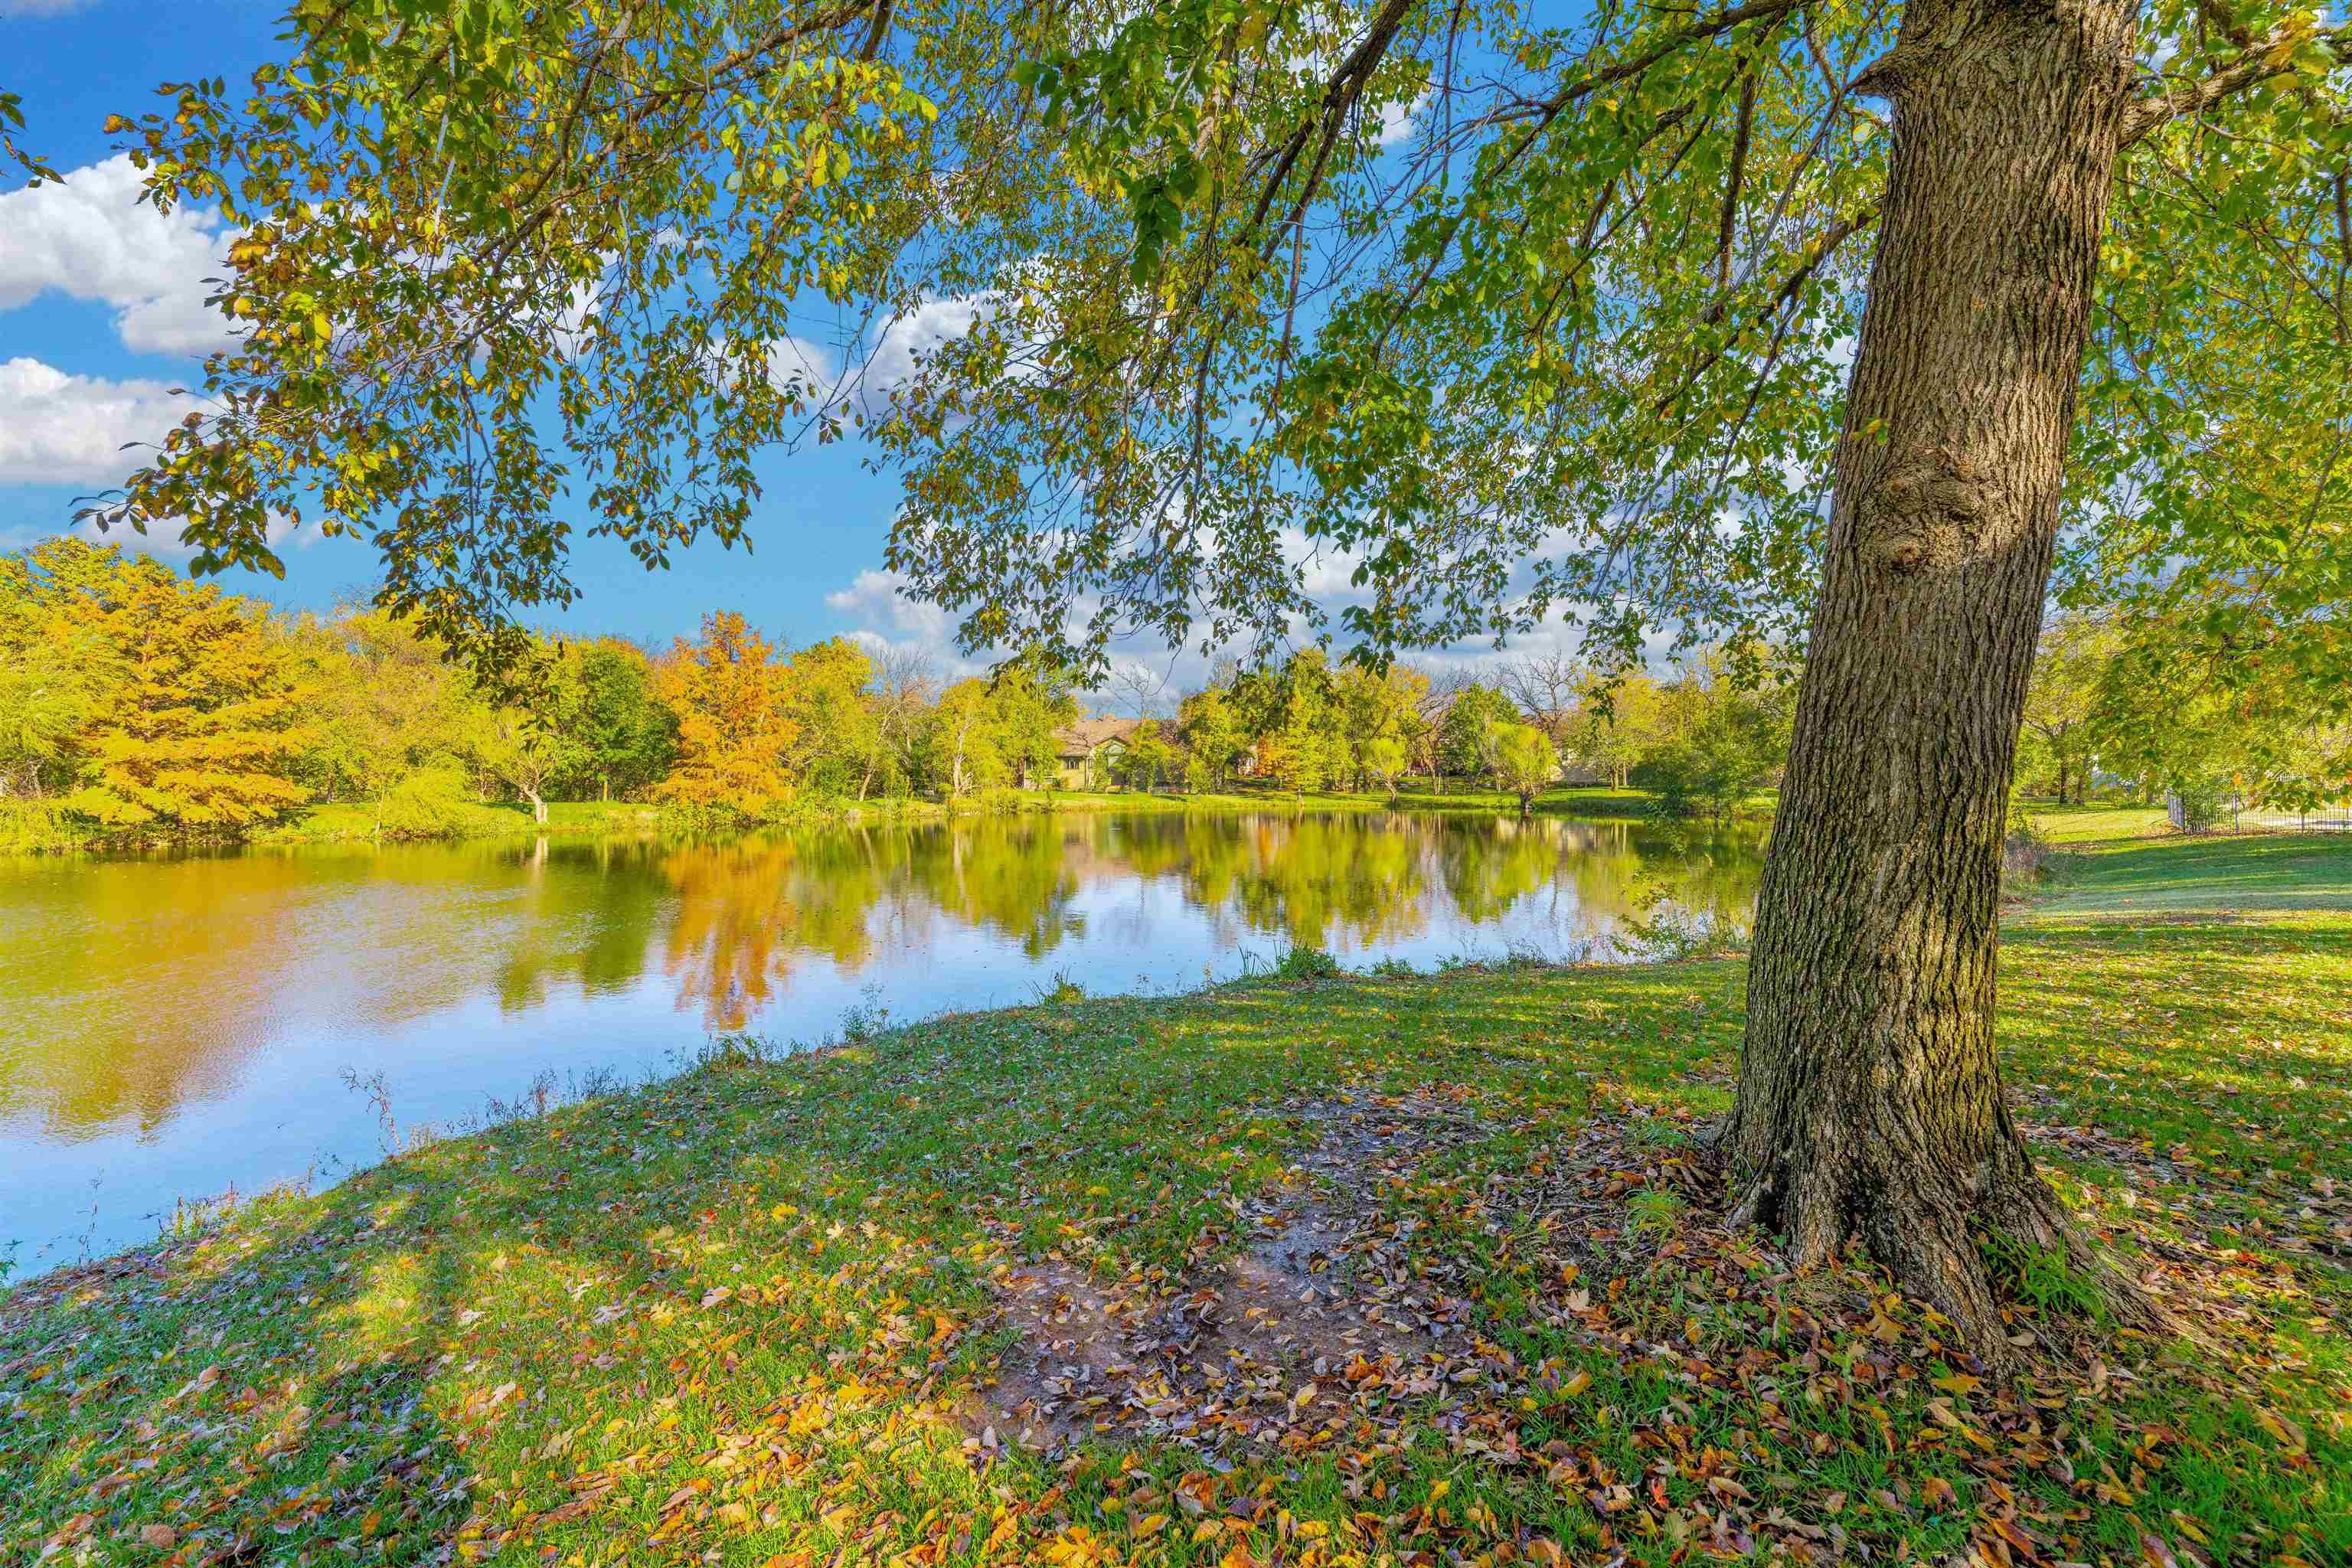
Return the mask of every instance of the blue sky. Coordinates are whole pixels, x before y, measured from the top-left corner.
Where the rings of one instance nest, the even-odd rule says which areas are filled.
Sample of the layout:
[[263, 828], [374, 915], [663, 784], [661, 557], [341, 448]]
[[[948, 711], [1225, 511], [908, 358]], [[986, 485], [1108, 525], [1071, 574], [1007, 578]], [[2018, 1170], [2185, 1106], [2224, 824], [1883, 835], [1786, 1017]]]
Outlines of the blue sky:
[[[107, 114], [144, 112], [159, 82], [216, 75], [237, 81], [275, 51], [276, 0], [0, 0], [0, 85], [23, 96], [28, 141], [68, 177], [63, 188], [0, 191], [0, 543], [11, 549], [70, 527], [74, 500], [116, 483], [136, 463], [116, 449], [123, 440], [152, 439], [178, 416], [167, 389], [194, 379], [217, 322], [203, 306], [205, 277], [218, 277], [218, 226], [194, 215], [165, 221], [135, 203], [136, 175], [101, 131]], [[623, 550], [583, 541], [574, 552], [581, 602], [544, 623], [571, 631], [613, 631], [657, 642], [692, 629], [705, 608], [733, 606], [793, 644], [856, 631], [948, 654], [948, 626], [938, 612], [897, 599], [878, 568], [898, 481], [864, 472], [855, 445], [840, 444], [770, 461], [750, 554], [707, 544], [677, 555], [667, 572], [646, 574]], [[226, 584], [285, 606], [322, 606], [374, 578], [374, 552], [356, 541], [295, 542], [285, 552], [286, 581], [234, 574]]]

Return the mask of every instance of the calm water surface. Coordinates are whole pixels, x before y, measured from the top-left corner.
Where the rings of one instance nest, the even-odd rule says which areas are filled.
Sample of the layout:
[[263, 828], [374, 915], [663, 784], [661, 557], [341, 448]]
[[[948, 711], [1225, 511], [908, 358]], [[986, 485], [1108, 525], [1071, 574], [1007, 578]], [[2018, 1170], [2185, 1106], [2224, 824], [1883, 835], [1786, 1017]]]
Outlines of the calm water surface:
[[380, 1157], [392, 1131], [462, 1123], [538, 1081], [563, 1093], [610, 1071], [630, 1079], [673, 1069], [710, 1034], [747, 1028], [778, 1041], [821, 1040], [851, 1008], [887, 1007], [894, 1018], [1028, 1001], [1062, 973], [1095, 993], [1188, 989], [1270, 961], [1292, 942], [1327, 948], [1353, 968], [1394, 956], [1425, 968], [1457, 954], [1601, 950], [1659, 900], [1709, 919], [1745, 916], [1760, 861], [1755, 836], [1570, 822], [1394, 816], [1160, 815], [1025, 817], [838, 828], [721, 842], [540, 842], [264, 851], [182, 859], [0, 861], [0, 1251], [31, 1272], [151, 1238], [176, 1200], [337, 1177]]

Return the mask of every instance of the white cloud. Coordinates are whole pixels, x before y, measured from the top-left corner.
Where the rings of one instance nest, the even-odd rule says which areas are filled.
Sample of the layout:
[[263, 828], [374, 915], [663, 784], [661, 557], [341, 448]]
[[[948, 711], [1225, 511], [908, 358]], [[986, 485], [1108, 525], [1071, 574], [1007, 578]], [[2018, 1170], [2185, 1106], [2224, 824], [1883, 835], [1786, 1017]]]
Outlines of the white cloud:
[[1410, 138], [1415, 131], [1419, 113], [1429, 100], [1425, 92], [1409, 102], [1388, 102], [1381, 105], [1379, 111], [1380, 116], [1375, 133], [1377, 145], [1383, 150], [1398, 145]]
[[912, 642], [932, 651], [953, 652], [955, 618], [940, 606], [909, 596], [904, 574], [895, 571], [867, 569], [861, 571], [847, 588], [825, 595], [824, 604], [837, 613], [856, 619], [869, 635], [877, 628], [888, 628], [893, 643]]
[[30, 18], [60, 16], [86, 8], [95, 0], [0, 0], [0, 18]]
[[771, 384], [781, 392], [798, 387], [820, 402], [832, 402], [842, 373], [829, 352], [812, 341], [795, 336], [787, 336], [772, 343], [768, 351], [768, 374]]
[[121, 450], [127, 442], [156, 442], [192, 408], [187, 399], [173, 397], [163, 383], [142, 380], [116, 381], [70, 374], [27, 356], [0, 362], [0, 483], [116, 485], [140, 465], [137, 455]]
[[[94, 544], [119, 546], [126, 552], [142, 552], [176, 563], [184, 563], [197, 552], [181, 538], [176, 521], [169, 524], [151, 521], [144, 534], [125, 523], [110, 531], [100, 530], [93, 521], [82, 521], [66, 531]], [[265, 531], [266, 542], [274, 549], [282, 545], [307, 551], [323, 536], [310, 529], [296, 538], [293, 525], [284, 516], [272, 512]], [[232, 582], [227, 590], [233, 593], [242, 591]]]
[[772, 343], [768, 355], [771, 382], [781, 390], [796, 384], [822, 405], [855, 406], [871, 417], [886, 413], [898, 392], [913, 378], [922, 360], [941, 346], [969, 335], [986, 314], [989, 295], [928, 300], [887, 321], [868, 338], [837, 350], [807, 338], [789, 335]]
[[133, 351], [195, 355], [234, 342], [229, 321], [205, 302], [210, 279], [226, 274], [230, 233], [214, 215], [182, 206], [167, 214], [138, 200], [143, 177], [125, 154], [68, 173], [64, 182], [0, 194], [0, 311], [22, 306], [49, 290], [116, 307], [115, 325], [123, 343]]
[[913, 376], [920, 359], [945, 344], [968, 335], [984, 316], [987, 300], [979, 297], [965, 299], [927, 299], [913, 310], [892, 319], [881, 331], [864, 373], [865, 384], [884, 396]]

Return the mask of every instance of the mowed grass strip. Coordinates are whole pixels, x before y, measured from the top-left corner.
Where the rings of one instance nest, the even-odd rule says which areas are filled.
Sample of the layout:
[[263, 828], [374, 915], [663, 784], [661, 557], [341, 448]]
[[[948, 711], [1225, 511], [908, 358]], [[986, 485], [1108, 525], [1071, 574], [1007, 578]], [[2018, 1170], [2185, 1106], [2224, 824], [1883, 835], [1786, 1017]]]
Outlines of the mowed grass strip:
[[[2008, 1388], [1978, 1377], [1942, 1342], [1935, 1316], [1858, 1264], [1833, 1281], [1780, 1274], [1764, 1238], [1711, 1236], [1685, 1200], [1629, 1167], [1624, 1201], [1646, 1262], [1612, 1279], [1558, 1263], [1562, 1237], [1528, 1219], [1512, 1195], [1606, 1126], [1642, 1130], [1650, 1165], [1691, 1168], [1690, 1133], [1729, 1102], [1745, 968], [1717, 961], [1619, 969], [1507, 968], [1224, 988], [1185, 998], [1090, 1000], [944, 1018], [780, 1063], [739, 1047], [674, 1080], [420, 1150], [320, 1194], [258, 1205], [207, 1237], [21, 1287], [0, 1310], [0, 1562], [748, 1563], [1376, 1563], [1848, 1557], [2329, 1565], [2352, 1557], [2352, 920], [2328, 908], [2234, 921], [2135, 922], [2125, 900], [2173, 877], [2158, 860], [2105, 872], [2107, 906], [2054, 904], [2011, 927], [2004, 952], [2000, 1031], [2021, 1108], [2083, 1220], [2178, 1291], [2198, 1339], [2117, 1342]], [[1455, 1149], [1387, 1195], [1410, 1254], [1433, 1273], [1468, 1278], [1488, 1377], [1432, 1394], [1401, 1436], [1346, 1428], [1238, 1460], [1171, 1438], [1048, 1457], [984, 1443], [960, 1415], [1007, 1345], [989, 1281], [1010, 1260], [1055, 1254], [1101, 1279], [1171, 1287], [1245, 1241], [1242, 1215], [1295, 1184], [1315, 1130], [1283, 1110], [1338, 1091], [1435, 1089], [1491, 1112], [1496, 1135]], [[2013, 1270], [2019, 1332], [2058, 1342], [2083, 1325], [2071, 1280], [2028, 1258]], [[2230, 840], [2206, 867], [2216, 882], [2273, 875], [2266, 840]]]

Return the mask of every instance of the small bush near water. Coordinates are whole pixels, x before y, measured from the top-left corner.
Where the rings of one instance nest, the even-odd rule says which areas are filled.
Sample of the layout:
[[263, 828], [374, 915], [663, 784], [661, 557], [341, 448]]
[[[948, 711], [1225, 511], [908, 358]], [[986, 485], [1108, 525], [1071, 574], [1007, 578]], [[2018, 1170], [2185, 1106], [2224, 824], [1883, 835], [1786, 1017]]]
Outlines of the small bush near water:
[[1271, 976], [1278, 982], [1288, 983], [1324, 981], [1339, 978], [1345, 973], [1336, 958], [1321, 949], [1303, 946], [1293, 946], [1286, 951], [1274, 967]]

